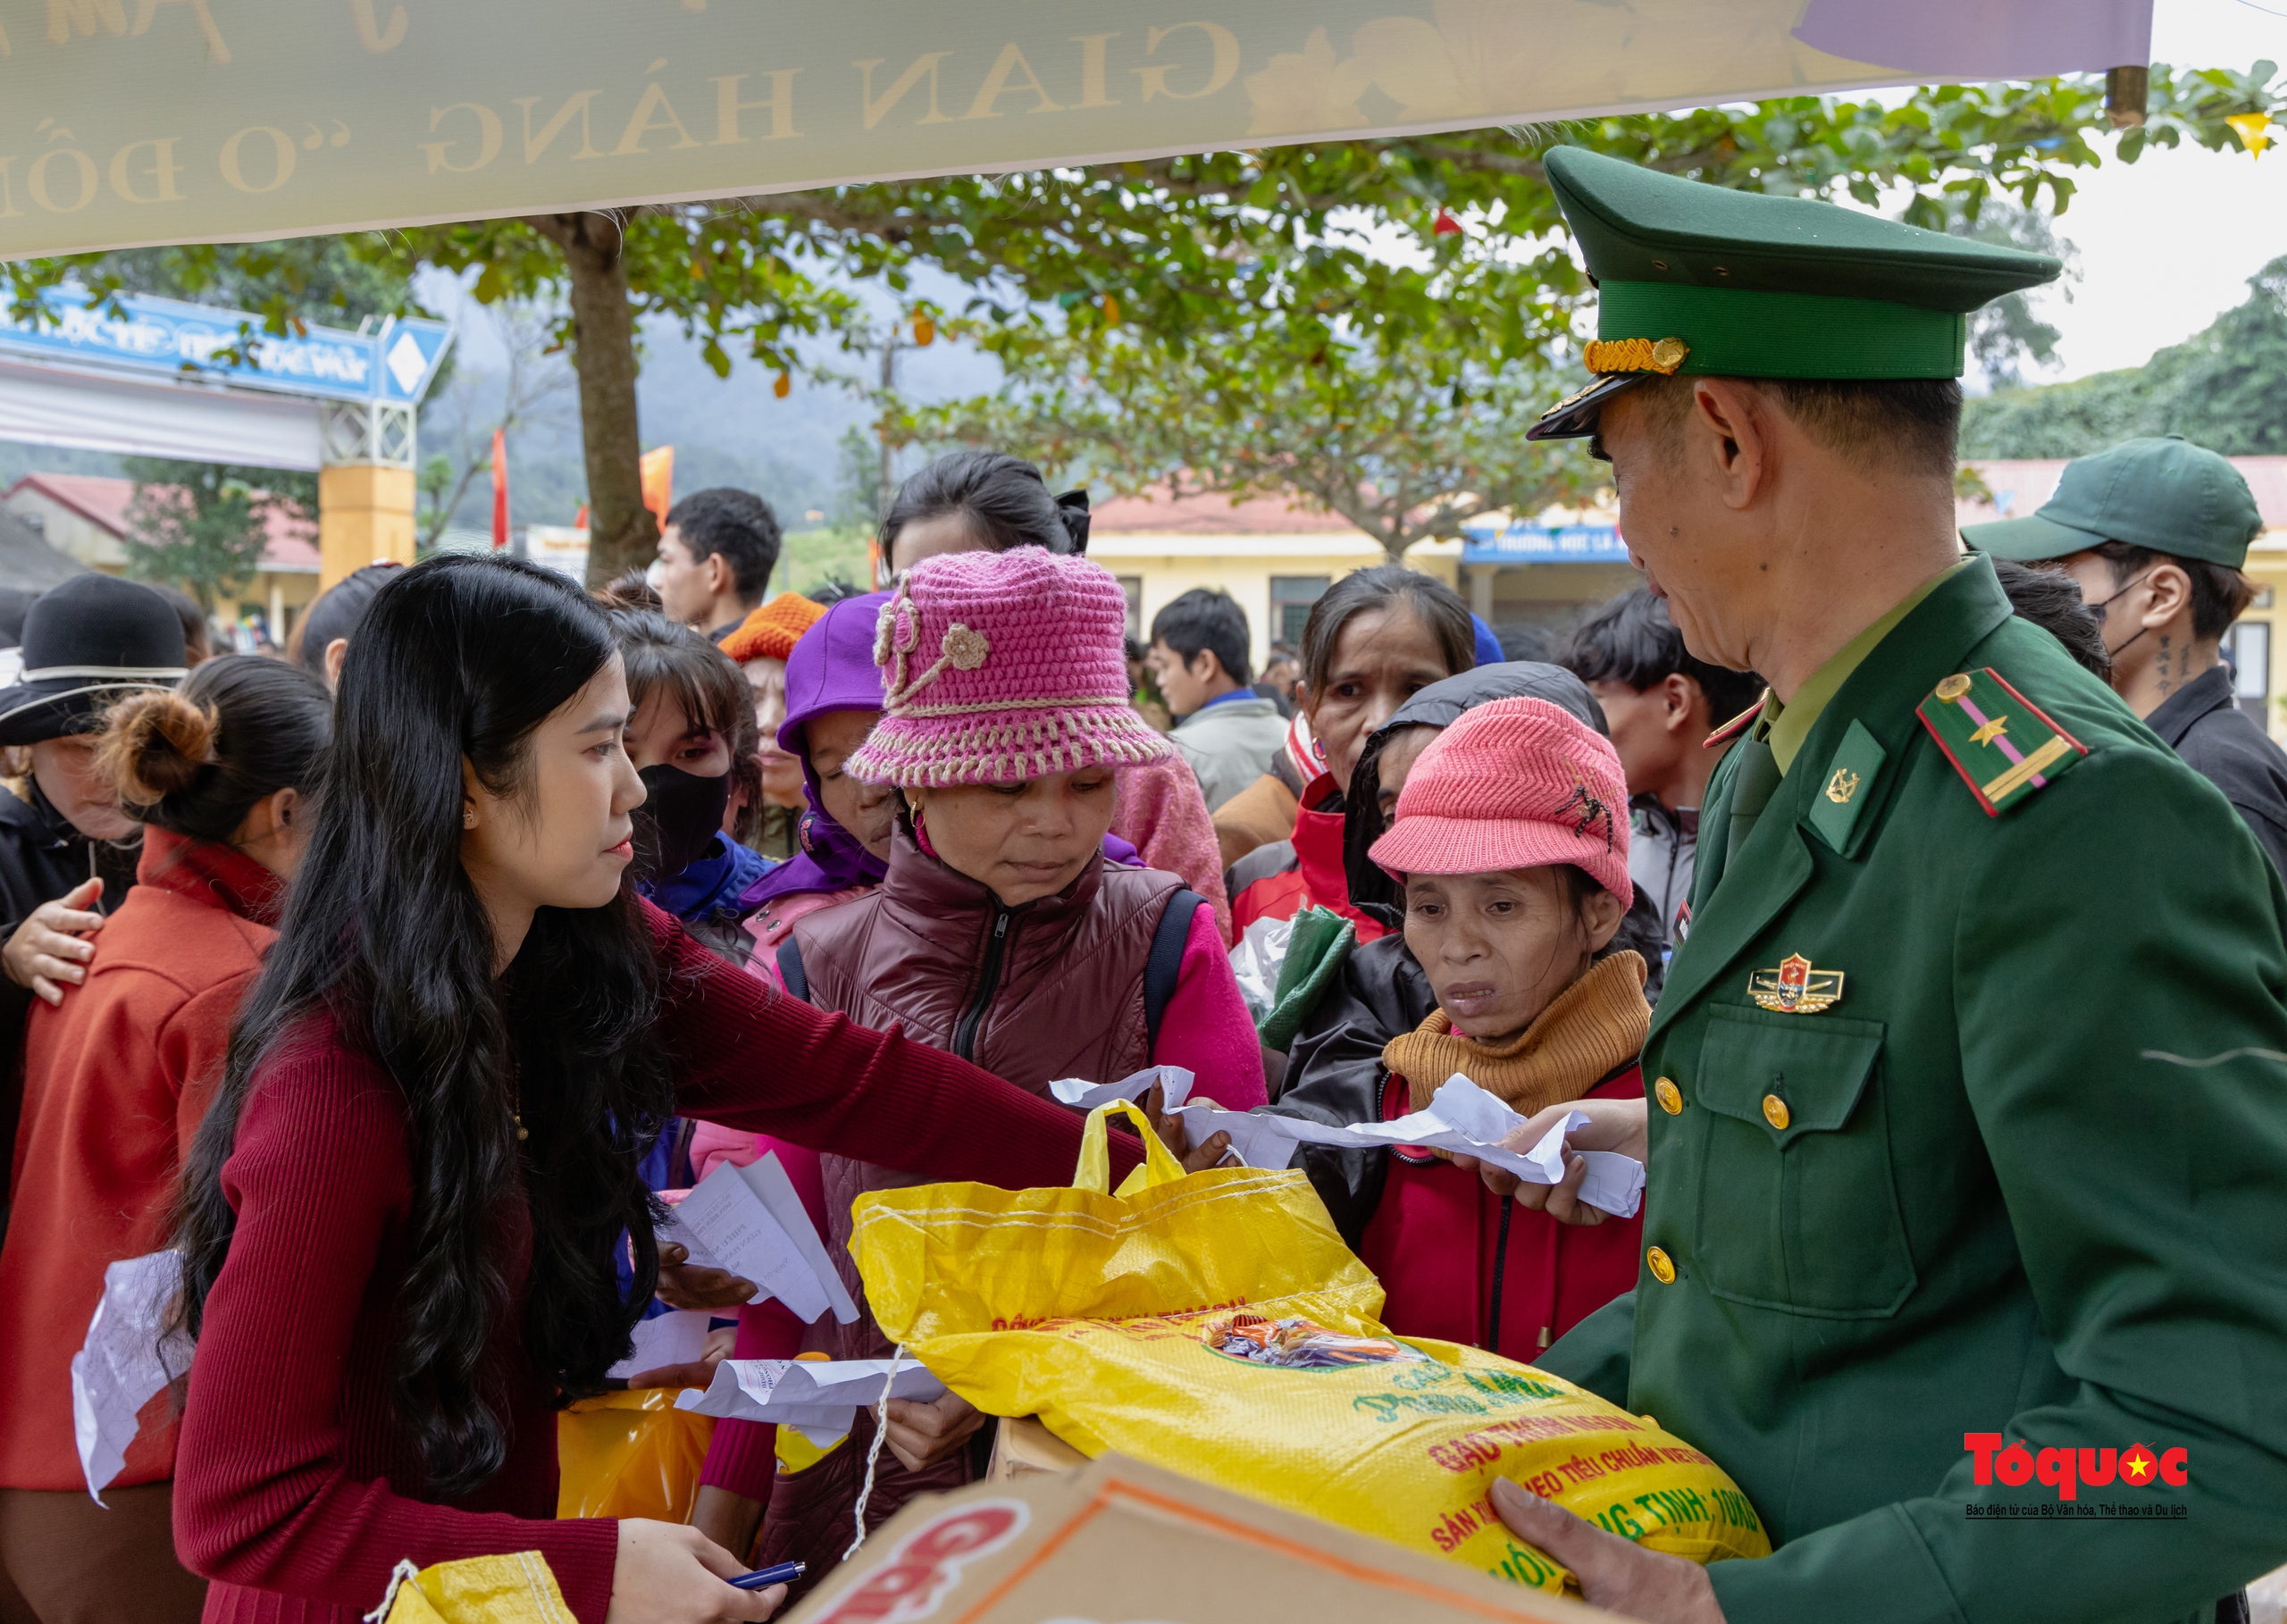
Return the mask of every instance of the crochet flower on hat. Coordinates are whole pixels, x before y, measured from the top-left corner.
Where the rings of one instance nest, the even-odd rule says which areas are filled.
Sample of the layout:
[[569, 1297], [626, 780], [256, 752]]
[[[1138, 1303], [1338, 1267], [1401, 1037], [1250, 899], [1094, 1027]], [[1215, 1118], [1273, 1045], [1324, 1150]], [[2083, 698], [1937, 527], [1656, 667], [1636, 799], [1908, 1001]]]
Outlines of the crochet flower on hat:
[[909, 659], [920, 640], [917, 620], [911, 600], [911, 573], [898, 582], [891, 601], [884, 606], [876, 627], [875, 662], [884, 670], [886, 708], [899, 709], [950, 668], [969, 673], [984, 667], [991, 651], [992, 642], [985, 633], [959, 621], [949, 625], [940, 637], [938, 659], [909, 681]]

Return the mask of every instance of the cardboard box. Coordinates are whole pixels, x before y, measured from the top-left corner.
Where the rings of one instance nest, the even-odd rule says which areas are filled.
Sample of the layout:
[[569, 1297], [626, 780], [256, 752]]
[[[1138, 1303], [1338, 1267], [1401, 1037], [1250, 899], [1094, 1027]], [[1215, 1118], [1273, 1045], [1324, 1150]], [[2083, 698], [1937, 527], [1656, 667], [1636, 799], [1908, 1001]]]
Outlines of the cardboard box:
[[1227, 1624], [1234, 1618], [1294, 1619], [1312, 1624], [1383, 1624], [1391, 1620], [1523, 1624], [1620, 1624], [1613, 1615], [1507, 1584], [1465, 1568], [1109, 1454], [1076, 1471], [1035, 1470], [913, 1502], [871, 1536], [863, 1549], [786, 1617], [791, 1624]]
[[1071, 1471], [1087, 1466], [1089, 1458], [1050, 1432], [1035, 1417], [1003, 1418], [999, 1422], [994, 1446], [985, 1481], [1001, 1482], [1031, 1473]]

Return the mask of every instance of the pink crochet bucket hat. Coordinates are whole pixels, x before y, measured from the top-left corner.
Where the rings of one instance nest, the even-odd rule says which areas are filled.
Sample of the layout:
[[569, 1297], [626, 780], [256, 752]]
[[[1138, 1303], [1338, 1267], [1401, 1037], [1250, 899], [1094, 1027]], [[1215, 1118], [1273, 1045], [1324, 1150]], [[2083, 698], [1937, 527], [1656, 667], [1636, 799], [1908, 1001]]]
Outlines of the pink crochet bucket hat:
[[1091, 766], [1144, 764], [1172, 756], [1174, 747], [1147, 725], [1129, 705], [1125, 643], [1127, 605], [1115, 577], [1086, 558], [1025, 547], [1001, 553], [973, 551], [925, 558], [901, 580], [877, 620], [873, 655], [884, 678], [884, 716], [845, 766], [860, 780], [912, 787], [1008, 783]]
[[1392, 827], [1370, 847], [1371, 859], [1395, 876], [1492, 873], [1546, 865], [1574, 864], [1625, 902], [1634, 896], [1628, 865], [1629, 830], [1625, 778], [1611, 743], [1561, 707], [1544, 699], [1514, 697], [1468, 710], [1423, 750], [1400, 791]]

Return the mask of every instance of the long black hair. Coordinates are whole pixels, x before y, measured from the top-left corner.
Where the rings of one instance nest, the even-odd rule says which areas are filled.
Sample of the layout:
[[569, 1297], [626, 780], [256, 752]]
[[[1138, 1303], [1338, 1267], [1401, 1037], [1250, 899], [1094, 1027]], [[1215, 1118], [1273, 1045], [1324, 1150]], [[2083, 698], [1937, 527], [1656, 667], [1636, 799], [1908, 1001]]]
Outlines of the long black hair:
[[[529, 792], [532, 733], [615, 657], [604, 614], [563, 576], [515, 560], [446, 556], [407, 569], [377, 593], [349, 648], [316, 819], [276, 941], [233, 1031], [223, 1081], [187, 1162], [175, 1237], [186, 1256], [185, 1323], [194, 1335], [236, 1222], [220, 1178], [266, 1057], [323, 1037], [373, 1056], [405, 1092], [413, 1193], [390, 1357], [398, 1419], [423, 1453], [431, 1493], [464, 1494], [498, 1470], [507, 1448], [485, 1354], [508, 1303], [520, 1205], [528, 1210], [531, 1254], [523, 1331], [530, 1362], [572, 1396], [598, 1390], [657, 1283], [654, 1203], [637, 1171], [637, 1156], [671, 1112], [671, 1085], [646, 1036], [659, 997], [658, 960], [628, 883], [611, 904], [588, 911], [541, 908], [505, 978], [495, 981], [493, 931], [461, 861], [464, 759], [494, 794]], [[622, 1232], [634, 1237], [633, 1293], [623, 1298], [615, 1267]]]

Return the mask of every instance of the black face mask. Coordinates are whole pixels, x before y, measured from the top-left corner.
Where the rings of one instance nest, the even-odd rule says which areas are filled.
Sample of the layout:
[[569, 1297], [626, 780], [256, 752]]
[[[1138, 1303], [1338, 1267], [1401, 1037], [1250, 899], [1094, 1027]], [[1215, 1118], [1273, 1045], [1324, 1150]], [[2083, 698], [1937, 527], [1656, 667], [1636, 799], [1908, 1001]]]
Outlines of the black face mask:
[[670, 879], [705, 855], [721, 828], [727, 808], [731, 785], [728, 772], [703, 777], [665, 764], [642, 768], [638, 774], [647, 788], [647, 799], [633, 815], [634, 874], [639, 882]]

